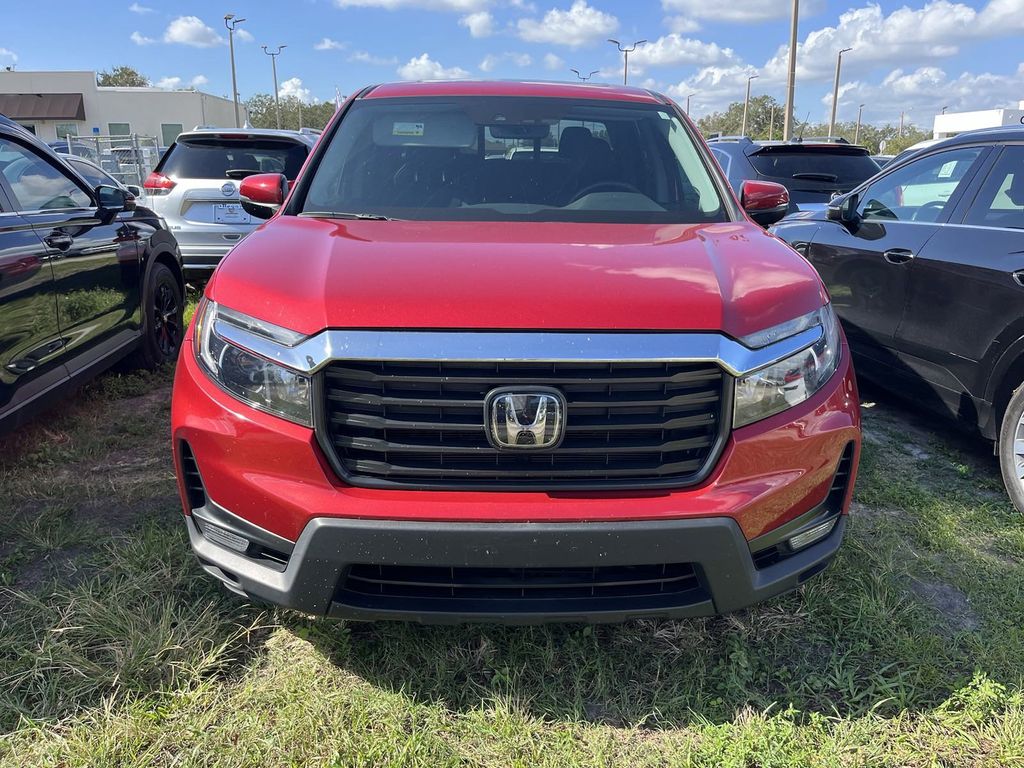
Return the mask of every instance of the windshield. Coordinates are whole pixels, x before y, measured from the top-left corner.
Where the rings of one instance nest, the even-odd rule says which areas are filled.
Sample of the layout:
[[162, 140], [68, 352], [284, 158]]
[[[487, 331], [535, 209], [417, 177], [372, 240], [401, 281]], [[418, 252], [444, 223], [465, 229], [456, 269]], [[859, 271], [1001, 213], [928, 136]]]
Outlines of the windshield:
[[339, 126], [313, 174], [298, 213], [306, 215], [345, 214], [423, 220], [554, 221], [637, 223], [696, 223], [726, 220], [727, 213], [701, 155], [681, 122], [668, 107], [552, 98], [488, 97], [367, 99], [354, 104]]
[[304, 144], [288, 140], [261, 138], [235, 138], [211, 136], [181, 139], [173, 145], [157, 168], [160, 173], [173, 178], [192, 179], [214, 179], [229, 178], [238, 179], [261, 173], [283, 173], [290, 179], [295, 179], [307, 155], [307, 148]]

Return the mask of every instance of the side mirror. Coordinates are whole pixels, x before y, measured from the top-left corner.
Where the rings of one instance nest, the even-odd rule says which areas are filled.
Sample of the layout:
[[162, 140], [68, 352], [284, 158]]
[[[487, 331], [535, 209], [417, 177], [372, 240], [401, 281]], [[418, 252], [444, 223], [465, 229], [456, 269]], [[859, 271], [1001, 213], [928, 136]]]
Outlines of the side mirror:
[[859, 199], [858, 194], [847, 194], [849, 195], [839, 197], [831, 201], [828, 205], [826, 211], [826, 219], [844, 224], [849, 224], [855, 222], [858, 217], [857, 210]]
[[141, 186], [135, 185], [126, 185], [128, 192], [136, 198], [144, 197], [144, 192]]
[[740, 199], [742, 207], [754, 221], [764, 227], [768, 227], [782, 219], [789, 212], [790, 197], [787, 188], [780, 184], [773, 182], [750, 180], [745, 180], [741, 186]]
[[252, 216], [262, 219], [269, 219], [278, 211], [287, 196], [288, 188], [287, 178], [282, 174], [256, 174], [247, 177], [241, 181], [239, 189], [240, 200], [243, 209]]
[[100, 185], [94, 190], [99, 204], [99, 218], [103, 221], [111, 221], [118, 213], [135, 210], [136, 204], [135, 199], [122, 189], [112, 185]]

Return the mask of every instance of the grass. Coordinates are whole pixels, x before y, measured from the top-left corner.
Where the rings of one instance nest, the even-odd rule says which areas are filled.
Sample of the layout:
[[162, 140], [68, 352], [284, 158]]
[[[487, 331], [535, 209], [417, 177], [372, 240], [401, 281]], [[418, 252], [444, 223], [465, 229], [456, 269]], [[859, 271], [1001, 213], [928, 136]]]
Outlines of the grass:
[[737, 766], [1008, 766], [1024, 763], [1024, 523], [1004, 496], [995, 462], [982, 445], [955, 433], [931, 428], [926, 418], [891, 402], [867, 403], [865, 452], [846, 544], [834, 566], [794, 594], [739, 614], [711, 619], [602, 626], [452, 627], [327, 622], [247, 603], [224, 592], [202, 572], [187, 549], [169, 457], [170, 372], [107, 375], [0, 449], [0, 766]]

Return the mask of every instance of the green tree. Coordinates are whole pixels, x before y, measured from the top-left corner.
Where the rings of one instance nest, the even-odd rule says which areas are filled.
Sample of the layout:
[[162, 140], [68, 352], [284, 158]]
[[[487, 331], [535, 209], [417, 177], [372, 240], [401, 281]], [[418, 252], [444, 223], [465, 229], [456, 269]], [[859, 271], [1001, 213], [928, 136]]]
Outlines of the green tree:
[[[768, 139], [771, 132], [773, 138], [780, 140], [783, 128], [784, 114], [781, 104], [768, 94], [750, 98], [747, 121], [747, 135], [755, 139]], [[721, 135], [740, 135], [742, 127], [744, 102], [734, 102], [723, 112], [712, 113], [703, 117], [698, 120], [698, 127], [707, 136], [717, 133]]]
[[[294, 130], [300, 127], [299, 114], [301, 107], [301, 127], [323, 129], [334, 114], [335, 102], [304, 103], [295, 96], [280, 98], [281, 120], [281, 128]], [[246, 101], [250, 124], [258, 128], [275, 128], [277, 124], [274, 99], [272, 94], [261, 93], [253, 96]]]
[[104, 70], [97, 73], [97, 85], [103, 87], [145, 87], [151, 85], [150, 80], [133, 67], [126, 65], [114, 66], [110, 71]]

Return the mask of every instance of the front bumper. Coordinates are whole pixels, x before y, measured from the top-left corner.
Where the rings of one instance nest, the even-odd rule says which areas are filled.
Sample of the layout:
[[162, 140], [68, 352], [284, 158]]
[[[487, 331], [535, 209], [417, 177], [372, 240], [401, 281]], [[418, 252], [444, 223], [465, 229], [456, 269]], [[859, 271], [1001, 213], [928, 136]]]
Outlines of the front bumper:
[[[643, 617], [672, 618], [703, 616], [734, 611], [792, 590], [826, 567], [841, 544], [846, 519], [836, 511], [822, 508], [808, 516], [804, 529], [822, 519], [834, 519], [835, 525], [825, 539], [759, 568], [737, 524], [729, 518], [603, 523], [425, 523], [393, 521], [385, 525], [372, 521], [318, 517], [309, 523], [283, 563], [246, 556], [214, 543], [200, 530], [210, 518], [197, 513], [186, 518], [191, 543], [205, 570], [236, 593], [317, 615], [363, 620], [399, 619], [435, 623], [467, 621], [526, 623], [565, 621], [614, 622]], [[651, 583], [626, 582], [624, 574], [648, 575], [654, 573], [686, 573], [685, 587], [673, 592], [671, 578], [652, 588]], [[510, 587], [509, 576], [529, 571], [538, 574], [531, 588]], [[564, 585], [597, 568], [599, 587]], [[352, 574], [369, 569], [377, 577], [370, 588]]]

